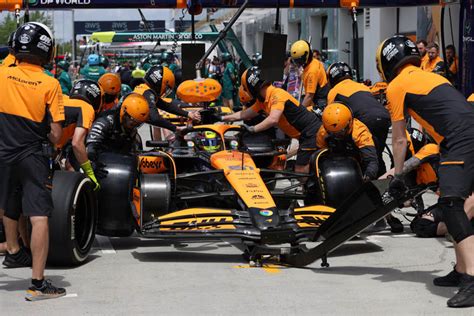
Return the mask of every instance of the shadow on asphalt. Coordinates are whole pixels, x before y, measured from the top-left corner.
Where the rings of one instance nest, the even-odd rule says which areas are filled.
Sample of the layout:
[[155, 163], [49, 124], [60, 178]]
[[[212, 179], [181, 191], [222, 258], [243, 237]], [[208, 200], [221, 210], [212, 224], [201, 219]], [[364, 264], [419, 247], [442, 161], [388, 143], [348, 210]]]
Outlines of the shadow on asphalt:
[[[110, 240], [115, 250], [131, 250], [140, 248], [159, 247], [167, 247], [174, 246], [178, 250], [184, 249], [187, 251], [207, 251], [214, 250], [225, 247], [233, 247], [228, 244], [218, 240], [214, 242], [210, 242], [203, 245], [197, 246], [193, 246], [197, 243], [174, 240], [147, 239], [136, 237], [129, 237], [123, 238], [115, 237], [111, 237]], [[204, 242], [200, 241], [198, 243], [201, 244]]]
[[383, 247], [374, 243], [367, 242], [359, 243], [347, 242], [332, 252], [330, 253], [329, 257], [337, 257], [354, 255], [381, 252], [383, 251]]
[[69, 266], [53, 265], [47, 264], [47, 270], [70, 270], [78, 268], [84, 265], [90, 264], [93, 261], [100, 258], [102, 256], [98, 255], [93, 254], [97, 251], [93, 250], [92, 249], [91, 253], [85, 261], [78, 265]]
[[[14, 280], [6, 280], [13, 277], [9, 277], [7, 273], [0, 273], [0, 291], [26, 291], [31, 285], [31, 278], [24, 279], [14, 278]], [[46, 278], [52, 280], [53, 285], [60, 287], [68, 287], [71, 285], [69, 282], [65, 281], [63, 276], [47, 275]]]
[[237, 264], [246, 262], [241, 254], [223, 254], [207, 253], [187, 252], [183, 251], [169, 252], [151, 252], [142, 253], [134, 251], [131, 255], [136, 259], [142, 262], [176, 262], [185, 263], [189, 262], [200, 263], [233, 263]]
[[[425, 284], [427, 289], [433, 294], [439, 296], [447, 298], [452, 297], [457, 289], [456, 287], [438, 287], [433, 285], [433, 279], [438, 276], [439, 273], [448, 271], [437, 270], [429, 271], [409, 271], [403, 272], [396, 268], [370, 267], [336, 266], [338, 267], [311, 269], [316, 273], [355, 276], [368, 276], [373, 275], [372, 280], [377, 280], [384, 283], [389, 282], [402, 281], [420, 283]], [[330, 258], [328, 258], [328, 259], [330, 263]]]
[[152, 247], [168, 247], [176, 243], [171, 241], [166, 240], [152, 239], [144, 239], [137, 237], [110, 237], [110, 241], [112, 244], [115, 250], [130, 250], [139, 248]]

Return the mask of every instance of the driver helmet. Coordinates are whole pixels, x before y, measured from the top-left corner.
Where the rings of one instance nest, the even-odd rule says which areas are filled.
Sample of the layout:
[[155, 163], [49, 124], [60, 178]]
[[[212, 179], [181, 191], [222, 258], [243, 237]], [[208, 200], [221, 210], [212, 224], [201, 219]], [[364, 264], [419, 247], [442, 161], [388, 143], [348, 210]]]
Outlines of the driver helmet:
[[201, 141], [201, 145], [203, 150], [210, 153], [214, 153], [220, 150], [221, 146], [220, 138], [218, 136], [216, 132], [212, 131], [205, 131], [202, 136]]

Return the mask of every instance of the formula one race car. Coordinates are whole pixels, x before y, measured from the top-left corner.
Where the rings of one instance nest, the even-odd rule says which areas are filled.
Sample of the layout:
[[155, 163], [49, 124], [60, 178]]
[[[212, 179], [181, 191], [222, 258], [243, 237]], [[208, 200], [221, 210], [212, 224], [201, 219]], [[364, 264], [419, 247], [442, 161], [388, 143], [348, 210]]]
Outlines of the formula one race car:
[[[351, 158], [334, 160], [336, 165], [328, 163], [334, 159], [325, 159], [327, 152], [323, 151], [316, 154], [313, 161], [317, 176], [309, 174], [311, 186], [302, 185], [298, 180], [309, 176], [284, 170], [283, 148], [286, 142], [268, 139], [265, 135], [248, 134], [238, 126], [228, 125], [205, 125], [187, 129], [175, 143], [149, 141], [146, 146], [155, 148], [135, 155], [125, 155], [109, 152], [102, 153], [99, 159], [109, 174], [101, 182], [102, 188], [96, 199], [88, 180], [77, 173], [56, 172], [53, 187], [59, 194], [53, 194], [56, 208], [54, 212], [52, 226], [61, 224], [61, 227], [52, 227], [51, 254], [50, 262], [64, 265], [79, 264], [86, 259], [91, 247], [95, 230], [99, 234], [109, 236], [129, 236], [135, 231], [142, 237], [182, 240], [216, 240], [226, 238], [240, 241], [240, 247], [250, 260], [258, 260], [265, 255], [278, 255], [283, 252], [290, 253], [298, 249], [300, 244], [311, 239], [320, 225], [334, 213], [335, 209], [327, 204], [349, 194], [360, 185], [362, 179], [358, 165]], [[314, 202], [303, 207], [298, 206], [302, 200]], [[338, 172], [332, 172], [327, 168], [337, 168]], [[347, 177], [342, 181], [334, 178]], [[333, 184], [338, 183], [337, 189]]]

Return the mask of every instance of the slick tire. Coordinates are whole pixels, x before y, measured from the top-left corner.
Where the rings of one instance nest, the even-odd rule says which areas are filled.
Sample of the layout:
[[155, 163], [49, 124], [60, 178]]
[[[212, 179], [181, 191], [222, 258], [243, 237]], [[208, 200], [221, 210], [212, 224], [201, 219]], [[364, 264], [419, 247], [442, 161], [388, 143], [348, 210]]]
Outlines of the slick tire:
[[54, 175], [52, 196], [54, 205], [54, 210], [49, 221], [50, 243], [48, 262], [49, 264], [61, 266], [75, 266], [84, 263], [88, 257], [95, 238], [95, 234], [98, 211], [97, 201], [92, 181], [80, 173], [74, 172], [57, 171]]

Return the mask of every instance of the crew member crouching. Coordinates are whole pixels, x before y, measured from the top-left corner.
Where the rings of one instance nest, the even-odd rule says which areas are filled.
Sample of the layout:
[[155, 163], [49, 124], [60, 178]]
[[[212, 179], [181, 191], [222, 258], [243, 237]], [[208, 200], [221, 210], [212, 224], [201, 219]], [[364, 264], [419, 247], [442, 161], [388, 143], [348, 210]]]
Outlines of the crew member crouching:
[[369, 181], [377, 178], [378, 168], [378, 161], [375, 146], [372, 135], [366, 125], [352, 116], [352, 113], [349, 108], [341, 103], [332, 103], [327, 106], [323, 112], [322, 118], [323, 124], [320, 128], [316, 136], [316, 144], [318, 148], [322, 149], [326, 148], [335, 153], [352, 156], [360, 161], [363, 174], [364, 181]]

